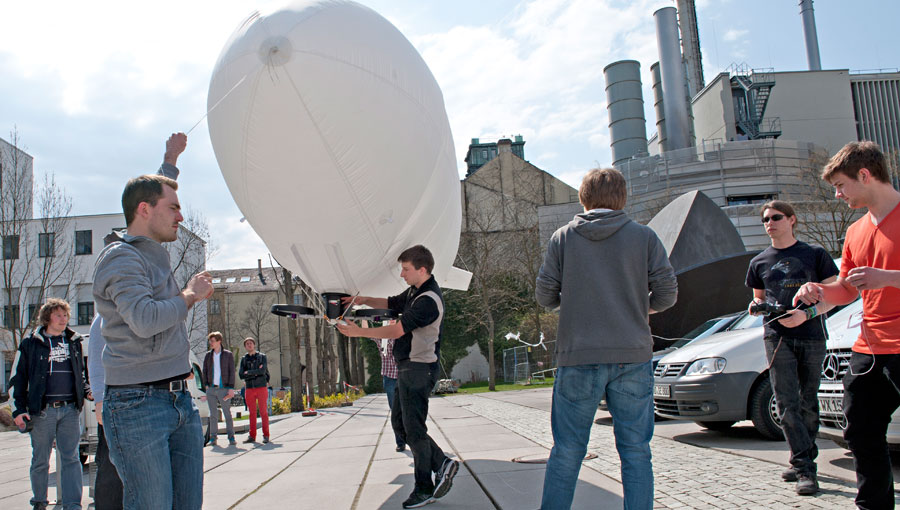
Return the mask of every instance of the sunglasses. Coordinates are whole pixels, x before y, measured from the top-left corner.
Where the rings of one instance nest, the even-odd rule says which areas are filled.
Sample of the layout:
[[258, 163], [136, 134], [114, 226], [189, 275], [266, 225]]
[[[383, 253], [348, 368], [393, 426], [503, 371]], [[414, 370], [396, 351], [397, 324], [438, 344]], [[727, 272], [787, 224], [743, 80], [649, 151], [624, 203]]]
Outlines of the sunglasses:
[[765, 224], [769, 222], [770, 220], [775, 221], [779, 221], [785, 218], [785, 214], [775, 214], [769, 217], [763, 217], [762, 219], [762, 223]]

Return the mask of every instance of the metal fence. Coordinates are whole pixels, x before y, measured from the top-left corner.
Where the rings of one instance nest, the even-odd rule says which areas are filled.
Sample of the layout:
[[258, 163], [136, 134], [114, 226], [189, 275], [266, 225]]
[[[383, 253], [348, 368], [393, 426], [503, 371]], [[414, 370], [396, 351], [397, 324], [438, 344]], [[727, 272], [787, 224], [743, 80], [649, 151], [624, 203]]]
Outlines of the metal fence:
[[555, 376], [556, 362], [554, 351], [555, 347], [554, 342], [550, 341], [536, 346], [523, 345], [503, 350], [503, 382], [523, 384], [536, 380], [541, 380]]

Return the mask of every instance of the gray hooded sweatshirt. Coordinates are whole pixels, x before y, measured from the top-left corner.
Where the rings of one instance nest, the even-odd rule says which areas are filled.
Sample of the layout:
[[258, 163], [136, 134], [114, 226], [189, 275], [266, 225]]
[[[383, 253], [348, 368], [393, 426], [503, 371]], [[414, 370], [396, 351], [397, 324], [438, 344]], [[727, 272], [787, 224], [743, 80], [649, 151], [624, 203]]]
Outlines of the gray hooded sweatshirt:
[[674, 305], [677, 295], [677, 282], [663, 245], [653, 230], [630, 220], [624, 211], [594, 211], [576, 215], [572, 221], [555, 232], [548, 243], [547, 251], [536, 282], [536, 300], [547, 308], [561, 307], [556, 347], [559, 367], [604, 363], [641, 363], [651, 360], [653, 343], [648, 322], [650, 309], [662, 311]]
[[[189, 345], [185, 323], [188, 309], [171, 269], [168, 251], [158, 242], [149, 238], [113, 232], [106, 239], [108, 243], [99, 255], [94, 272], [93, 294], [98, 313], [103, 317], [102, 334], [107, 343], [102, 355], [106, 385], [124, 385], [145, 383], [163, 380], [190, 372]], [[179, 171], [174, 166], [163, 164], [158, 173], [173, 178], [177, 177]]]

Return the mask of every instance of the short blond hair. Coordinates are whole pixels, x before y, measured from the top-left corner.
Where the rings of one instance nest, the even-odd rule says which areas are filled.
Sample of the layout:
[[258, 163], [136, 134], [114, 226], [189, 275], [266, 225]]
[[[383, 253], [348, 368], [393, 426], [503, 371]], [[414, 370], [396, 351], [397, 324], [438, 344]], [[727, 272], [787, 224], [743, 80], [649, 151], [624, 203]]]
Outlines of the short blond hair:
[[617, 210], [625, 209], [627, 197], [627, 187], [625, 179], [621, 172], [613, 168], [593, 168], [585, 175], [579, 189], [579, 201], [586, 210], [602, 208]]

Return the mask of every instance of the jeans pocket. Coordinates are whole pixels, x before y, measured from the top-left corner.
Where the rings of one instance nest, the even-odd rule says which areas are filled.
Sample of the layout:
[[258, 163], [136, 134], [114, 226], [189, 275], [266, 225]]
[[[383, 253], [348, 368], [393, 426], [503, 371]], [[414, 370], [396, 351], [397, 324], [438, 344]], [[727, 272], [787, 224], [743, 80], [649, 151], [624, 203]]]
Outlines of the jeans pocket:
[[574, 367], [559, 367], [556, 382], [556, 389], [565, 399], [575, 402], [593, 398], [595, 368], [572, 366]]
[[108, 392], [106, 395], [103, 403], [104, 409], [110, 412], [123, 411], [141, 405], [147, 398], [147, 390], [134, 389], [132, 390], [124, 390]]
[[614, 391], [636, 399], [644, 399], [652, 396], [653, 385], [654, 381], [649, 362], [632, 365], [625, 365], [625, 370], [623, 374], [611, 383], [611, 387], [609, 391]]

